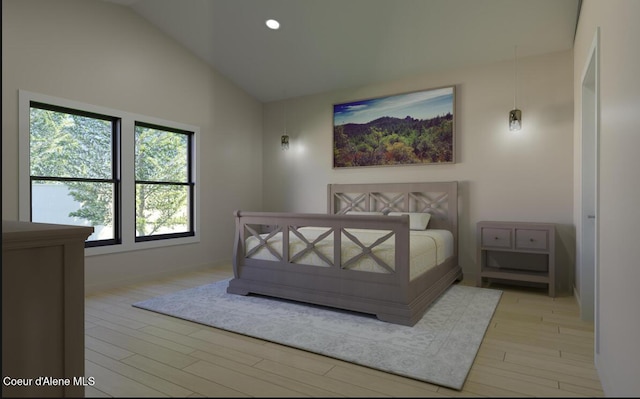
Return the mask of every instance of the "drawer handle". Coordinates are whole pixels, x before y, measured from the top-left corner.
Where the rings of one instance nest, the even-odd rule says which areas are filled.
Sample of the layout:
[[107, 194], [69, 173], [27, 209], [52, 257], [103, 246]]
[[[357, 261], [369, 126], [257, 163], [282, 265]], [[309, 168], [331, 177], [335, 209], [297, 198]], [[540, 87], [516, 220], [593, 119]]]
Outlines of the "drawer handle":
[[534, 242], [535, 240], [532, 238], [530, 238], [530, 242]]
[[496, 237], [493, 238], [496, 240], [498, 240], [500, 238], [496, 236]]

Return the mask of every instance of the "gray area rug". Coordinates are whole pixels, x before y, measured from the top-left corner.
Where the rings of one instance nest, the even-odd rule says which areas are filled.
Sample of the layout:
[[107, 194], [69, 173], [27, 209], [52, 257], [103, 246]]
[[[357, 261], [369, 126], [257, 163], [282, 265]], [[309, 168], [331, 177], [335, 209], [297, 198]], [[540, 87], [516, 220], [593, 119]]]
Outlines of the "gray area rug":
[[133, 306], [226, 330], [309, 351], [376, 369], [459, 390], [463, 385], [502, 293], [498, 290], [458, 285], [453, 285], [431, 305], [421, 320], [413, 327], [398, 325], [380, 321], [373, 316], [260, 296], [243, 296], [225, 293], [229, 279], [164, 295], [133, 304]]

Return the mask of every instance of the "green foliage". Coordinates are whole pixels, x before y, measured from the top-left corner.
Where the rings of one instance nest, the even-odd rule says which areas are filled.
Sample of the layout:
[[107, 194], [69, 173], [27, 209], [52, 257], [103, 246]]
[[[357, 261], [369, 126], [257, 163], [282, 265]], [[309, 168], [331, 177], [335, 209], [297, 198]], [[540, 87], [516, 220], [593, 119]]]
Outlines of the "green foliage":
[[91, 222], [93, 226], [100, 225], [107, 226], [113, 224], [113, 217], [114, 191], [113, 184], [109, 183], [95, 183], [73, 182], [68, 182], [69, 194], [73, 197], [75, 202], [83, 205], [76, 211], [70, 212], [69, 216], [87, 220]]
[[152, 235], [158, 233], [161, 228], [173, 227], [187, 224], [188, 220], [187, 215], [187, 209], [188, 189], [184, 186], [149, 185], [139, 184], [136, 187], [136, 235], [141, 236]]
[[[35, 108], [31, 108], [30, 117], [30, 172], [32, 176], [103, 179], [110, 179], [112, 175], [112, 125], [109, 121]], [[114, 186], [110, 183], [68, 181], [66, 184], [73, 199], [82, 206], [77, 211], [71, 212], [68, 216], [88, 220], [93, 225], [109, 225], [113, 223]]]
[[420, 163], [451, 162], [453, 158], [453, 115], [449, 113], [427, 120], [419, 120], [408, 117], [403, 119], [388, 117], [384, 117], [365, 124], [348, 124], [336, 126], [334, 130], [334, 167], [385, 165]]
[[[135, 134], [135, 152], [136, 180], [143, 181], [185, 183], [188, 179], [188, 139], [186, 135], [137, 126]], [[188, 187], [181, 185], [136, 184], [136, 235], [141, 236], [152, 235], [158, 233], [160, 229], [173, 227], [187, 224], [188, 220], [187, 211]]]
[[30, 158], [31, 176], [47, 176], [110, 179], [112, 175], [111, 163], [112, 157], [111, 145], [112, 133], [111, 122], [103, 120], [64, 113], [32, 108], [31, 112], [30, 135]]

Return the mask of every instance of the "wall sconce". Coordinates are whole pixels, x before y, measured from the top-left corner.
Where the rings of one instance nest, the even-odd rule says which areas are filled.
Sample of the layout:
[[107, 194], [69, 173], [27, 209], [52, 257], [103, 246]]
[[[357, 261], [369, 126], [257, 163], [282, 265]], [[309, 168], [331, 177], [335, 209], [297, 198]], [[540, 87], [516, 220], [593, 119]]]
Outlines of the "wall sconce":
[[509, 112], [509, 130], [514, 131], [519, 131], [522, 126], [522, 114], [521, 110], [517, 108], [516, 104], [517, 84], [517, 45], [514, 50], [514, 105], [513, 109]]
[[285, 134], [281, 136], [281, 149], [284, 150], [288, 150], [289, 148], [289, 137], [285, 132]]

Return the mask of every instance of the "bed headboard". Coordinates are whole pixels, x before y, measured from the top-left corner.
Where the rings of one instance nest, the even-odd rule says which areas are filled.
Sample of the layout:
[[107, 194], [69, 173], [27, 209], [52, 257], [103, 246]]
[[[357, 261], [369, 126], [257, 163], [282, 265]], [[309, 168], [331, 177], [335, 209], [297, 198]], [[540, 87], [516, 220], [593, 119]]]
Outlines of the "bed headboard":
[[457, 181], [447, 182], [390, 183], [340, 184], [328, 184], [328, 214], [343, 214], [349, 211], [414, 212], [426, 212], [431, 214], [429, 228], [450, 230], [457, 239], [458, 217], [458, 204]]

